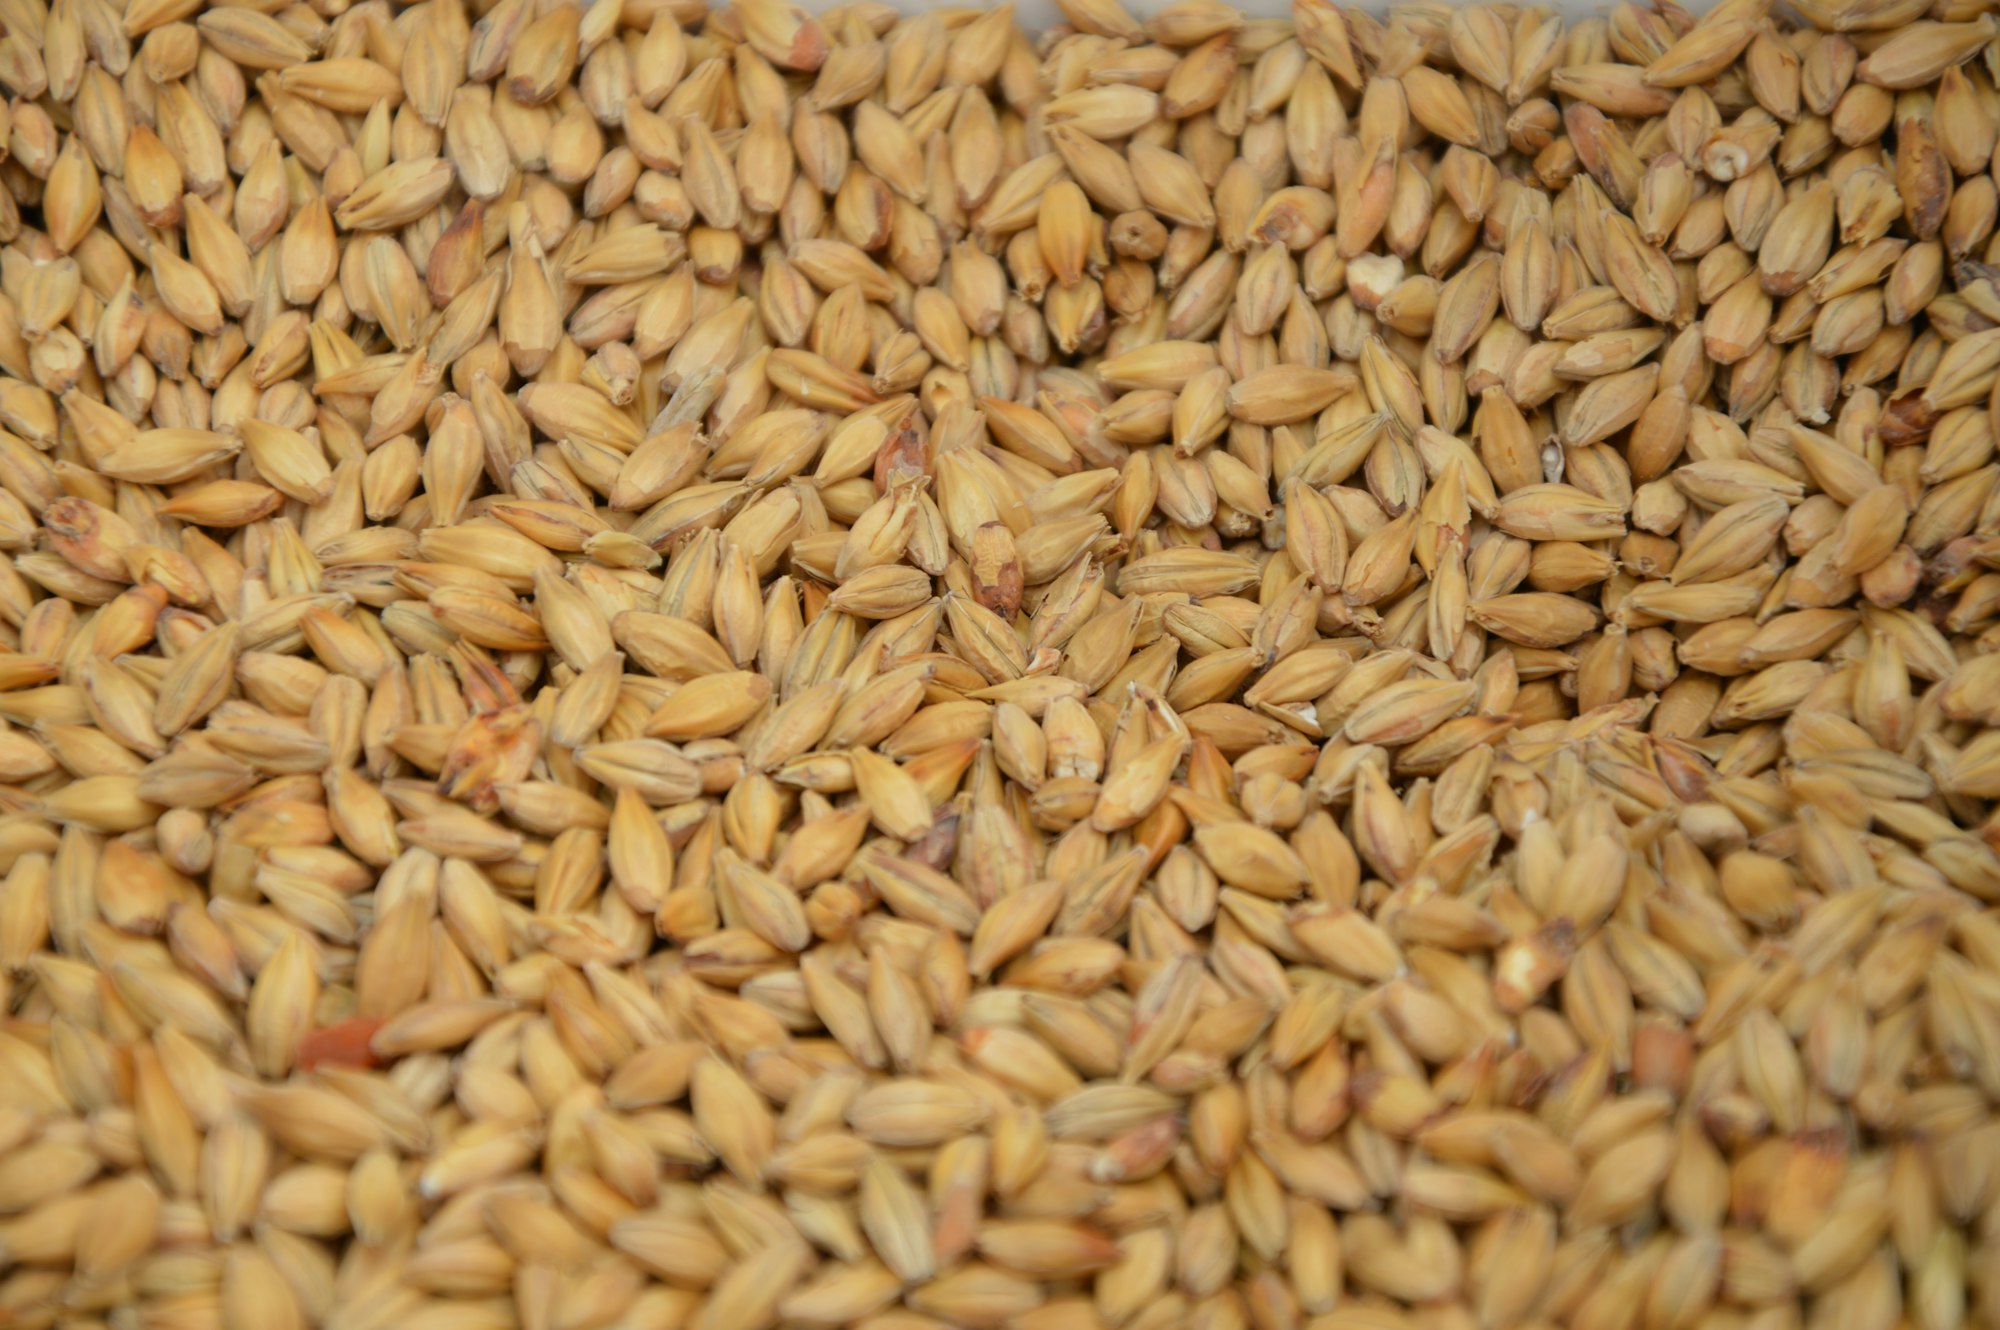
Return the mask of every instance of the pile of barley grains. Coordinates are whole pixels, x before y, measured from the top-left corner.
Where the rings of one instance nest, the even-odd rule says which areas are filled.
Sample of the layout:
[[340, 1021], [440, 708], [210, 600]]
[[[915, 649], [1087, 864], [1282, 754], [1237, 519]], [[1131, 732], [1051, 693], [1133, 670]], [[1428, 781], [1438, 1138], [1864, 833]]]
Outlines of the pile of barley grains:
[[2000, 1325], [2000, 42], [1993, 0], [1730, 0], [1700, 17], [1667, 0], [1566, 20], [1544, 5], [1295, 1], [1289, 18], [1250, 20], [1217, 0], [1061, 0], [1063, 25], [1025, 34], [1010, 9], [794, 8], [783, 0], [0, 0], [0, 1330], [1955, 1330]]

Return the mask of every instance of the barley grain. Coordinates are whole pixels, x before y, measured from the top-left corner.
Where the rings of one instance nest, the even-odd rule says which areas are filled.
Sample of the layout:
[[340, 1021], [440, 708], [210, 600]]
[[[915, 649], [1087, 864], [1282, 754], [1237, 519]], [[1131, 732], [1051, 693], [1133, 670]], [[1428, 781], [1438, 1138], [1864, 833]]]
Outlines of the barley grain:
[[0, 1255], [0, 1318], [26, 1326], [922, 1327], [1963, 1326], [1999, 1320], [1999, 792], [2000, 555], [1995, 17], [1977, 0], [1726, 0], [1705, 14], [1619, 3], [1581, 20], [1501, 5], [1294, 6], [1253, 19], [1216, 0], [1062, 0], [1054, 29], [1021, 33], [1010, 10], [436, 0], [253, 8], [15, 0], [0, 37]]

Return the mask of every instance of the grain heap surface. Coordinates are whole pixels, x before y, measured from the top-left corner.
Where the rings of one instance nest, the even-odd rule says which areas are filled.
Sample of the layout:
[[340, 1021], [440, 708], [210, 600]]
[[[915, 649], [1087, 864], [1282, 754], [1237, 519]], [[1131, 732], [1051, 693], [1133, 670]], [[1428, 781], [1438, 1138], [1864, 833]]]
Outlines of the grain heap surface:
[[1568, 21], [1539, 6], [1402, 3], [1380, 16], [1306, 0], [1275, 21], [1186, 0], [1139, 19], [1111, 0], [1064, 0], [1065, 26], [1027, 35], [1010, 10], [546, 0], [0, 0], [0, 1271], [0, 1330], [1545, 1330], [1946, 1330], [2000, 1323], [2000, 268], [1996, 16], [1983, 0], [1731, 0], [1699, 18], [1667, 0]]

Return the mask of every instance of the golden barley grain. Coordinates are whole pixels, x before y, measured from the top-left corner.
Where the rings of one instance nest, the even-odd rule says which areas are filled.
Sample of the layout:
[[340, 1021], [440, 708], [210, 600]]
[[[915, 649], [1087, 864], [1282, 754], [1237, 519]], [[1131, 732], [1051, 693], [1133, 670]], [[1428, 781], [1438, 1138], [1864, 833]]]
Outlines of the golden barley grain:
[[2000, 25], [1978, 0], [1726, 0], [1705, 13], [1618, 3], [1587, 19], [1504, 5], [1293, 6], [1255, 19], [1218, 0], [1059, 0], [1060, 24], [1025, 34], [1010, 9], [488, 0], [218, 8], [184, 0], [7, 0], [0, 22], [0, 1270], [0, 1319], [23, 1326], [548, 1327], [552, 1330], [1538, 1326], [1972, 1326], [2000, 1319], [2000, 923], [2000, 705], [2000, 287], [1994, 279]]

